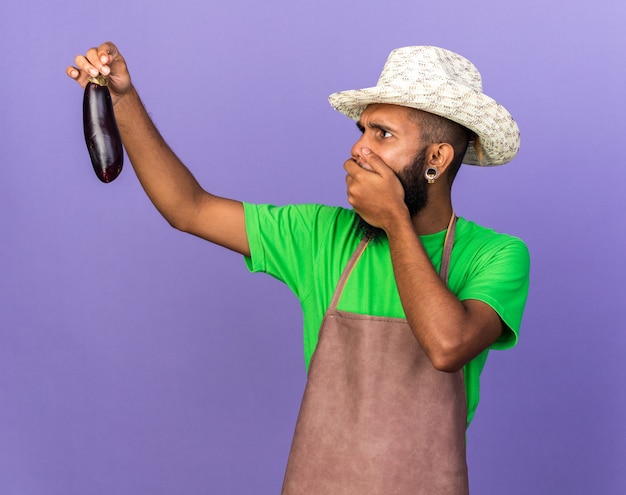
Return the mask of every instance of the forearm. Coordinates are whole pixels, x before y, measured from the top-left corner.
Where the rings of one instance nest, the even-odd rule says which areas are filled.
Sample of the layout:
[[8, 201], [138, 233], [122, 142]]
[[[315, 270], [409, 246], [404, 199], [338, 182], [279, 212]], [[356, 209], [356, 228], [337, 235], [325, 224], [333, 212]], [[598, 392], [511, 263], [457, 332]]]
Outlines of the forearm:
[[197, 204], [206, 194], [190, 172], [178, 158], [163, 139], [149, 116], [136, 91], [133, 87], [129, 92], [117, 101], [114, 108], [123, 143], [129, 158], [142, 186], [150, 199], [158, 210], [172, 226], [185, 231], [185, 224], [198, 209]]
[[446, 287], [435, 270], [410, 222], [408, 220], [405, 225], [399, 225], [387, 233], [389, 239], [390, 253], [398, 290], [406, 317], [416, 338], [433, 363], [434, 367], [445, 367], [454, 339], [463, 318], [463, 306]]
[[406, 317], [416, 338], [436, 368], [445, 371], [455, 371], [459, 369], [492, 343], [499, 334], [499, 318], [484, 304], [476, 301], [469, 305], [458, 300], [441, 279], [432, 264], [409, 219], [388, 232], [391, 257], [398, 290]]

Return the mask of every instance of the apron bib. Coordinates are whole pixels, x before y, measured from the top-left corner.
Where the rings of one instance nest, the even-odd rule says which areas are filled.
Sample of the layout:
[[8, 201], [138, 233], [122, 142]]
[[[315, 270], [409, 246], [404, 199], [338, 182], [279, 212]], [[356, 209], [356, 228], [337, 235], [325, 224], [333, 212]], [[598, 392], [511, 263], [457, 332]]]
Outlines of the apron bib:
[[[282, 491], [282, 495], [401, 495], [406, 494], [443, 495], [463, 495], [468, 493], [465, 437], [467, 416], [465, 392], [462, 372], [448, 373], [436, 370], [419, 344], [405, 319], [376, 317], [337, 311], [337, 304], [347, 280], [368, 242], [365, 238], [356, 249], [343, 272], [321, 326], [318, 344], [310, 362], [309, 372], [288, 461]], [[453, 215], [446, 238], [440, 275], [446, 281], [456, 219]]]

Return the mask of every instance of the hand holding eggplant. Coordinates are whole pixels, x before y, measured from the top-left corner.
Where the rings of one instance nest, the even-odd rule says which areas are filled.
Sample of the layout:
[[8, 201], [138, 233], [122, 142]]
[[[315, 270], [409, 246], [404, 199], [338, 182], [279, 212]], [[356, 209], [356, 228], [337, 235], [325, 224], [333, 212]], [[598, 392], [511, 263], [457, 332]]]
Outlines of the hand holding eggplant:
[[[114, 115], [112, 95], [118, 99], [131, 88], [130, 78], [123, 58], [112, 43], [105, 43], [99, 47], [90, 49], [85, 56], [76, 56], [75, 63], [80, 69], [69, 66], [66, 73], [85, 88], [83, 103], [83, 123], [85, 140], [95, 173], [102, 182], [108, 183], [115, 179], [122, 170], [123, 162], [123, 153], [122, 142]], [[108, 74], [108, 79], [102, 76]], [[111, 87], [109, 91], [109, 82]]]

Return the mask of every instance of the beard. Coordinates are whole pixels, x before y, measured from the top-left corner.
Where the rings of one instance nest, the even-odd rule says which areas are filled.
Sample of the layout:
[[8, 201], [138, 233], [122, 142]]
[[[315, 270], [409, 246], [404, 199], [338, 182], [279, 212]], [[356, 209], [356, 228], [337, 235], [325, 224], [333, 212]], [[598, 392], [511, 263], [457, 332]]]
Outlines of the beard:
[[[418, 213], [426, 206], [428, 199], [428, 191], [427, 182], [424, 176], [426, 148], [425, 147], [418, 152], [412, 162], [396, 174], [404, 190], [404, 201], [412, 218]], [[383, 229], [373, 226], [365, 221], [361, 216], [357, 214], [356, 229], [360, 238], [367, 236], [374, 242], [376, 242], [386, 238], [386, 234]]]

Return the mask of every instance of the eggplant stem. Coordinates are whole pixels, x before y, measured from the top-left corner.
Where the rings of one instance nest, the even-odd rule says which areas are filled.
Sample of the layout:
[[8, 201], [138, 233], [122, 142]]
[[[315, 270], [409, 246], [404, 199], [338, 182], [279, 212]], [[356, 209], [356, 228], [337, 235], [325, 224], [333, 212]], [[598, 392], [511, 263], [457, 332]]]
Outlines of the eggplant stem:
[[100, 74], [96, 77], [90, 77], [88, 82], [92, 82], [101, 86], [107, 86], [108, 84], [108, 80], [102, 75]]

